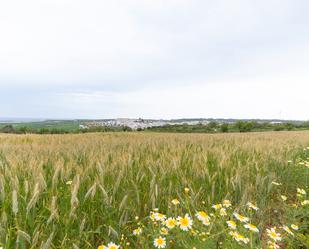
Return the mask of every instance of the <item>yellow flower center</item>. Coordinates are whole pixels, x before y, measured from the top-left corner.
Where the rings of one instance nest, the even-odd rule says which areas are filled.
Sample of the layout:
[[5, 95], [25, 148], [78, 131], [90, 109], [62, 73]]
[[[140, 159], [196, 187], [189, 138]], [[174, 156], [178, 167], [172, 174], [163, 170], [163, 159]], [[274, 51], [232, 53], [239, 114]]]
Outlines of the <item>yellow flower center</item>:
[[181, 226], [188, 226], [189, 224], [189, 220], [186, 218], [181, 218], [180, 221]]
[[173, 225], [174, 227], [176, 223], [175, 220], [168, 220], [167, 222], [167, 226], [172, 227]]
[[158, 245], [163, 245], [164, 243], [163, 237], [162, 239], [161, 237], [157, 239], [156, 242]]
[[276, 233], [275, 232], [271, 232], [270, 235], [271, 238], [277, 238], [278, 237]]
[[236, 226], [236, 223], [233, 221], [229, 221], [229, 224], [234, 227]]
[[201, 217], [206, 218], [209, 216], [205, 213], [207, 212], [201, 211], [200, 210], [199, 214]]

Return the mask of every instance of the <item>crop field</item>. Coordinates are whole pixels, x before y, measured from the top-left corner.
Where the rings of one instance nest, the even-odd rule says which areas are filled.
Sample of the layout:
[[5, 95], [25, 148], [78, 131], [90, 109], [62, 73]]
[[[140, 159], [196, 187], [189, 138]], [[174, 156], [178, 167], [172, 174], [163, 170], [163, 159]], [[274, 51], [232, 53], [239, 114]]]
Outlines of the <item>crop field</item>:
[[36, 130], [36, 131], [44, 129], [51, 129], [49, 130], [56, 129], [71, 132], [75, 130], [79, 129], [79, 123], [78, 121], [70, 120], [63, 120], [55, 121], [51, 120], [49, 121], [43, 121], [31, 122], [11, 123], [0, 123], [0, 129], [6, 126], [7, 125], [12, 125], [15, 129], [19, 129], [26, 128], [30, 130]]
[[26, 135], [0, 134], [0, 247], [6, 249], [51, 248], [73, 249], [162, 248], [227, 248], [309, 248], [309, 132], [305, 131], [293, 132], [273, 132], [218, 134], [181, 134], [132, 132], [53, 135]]

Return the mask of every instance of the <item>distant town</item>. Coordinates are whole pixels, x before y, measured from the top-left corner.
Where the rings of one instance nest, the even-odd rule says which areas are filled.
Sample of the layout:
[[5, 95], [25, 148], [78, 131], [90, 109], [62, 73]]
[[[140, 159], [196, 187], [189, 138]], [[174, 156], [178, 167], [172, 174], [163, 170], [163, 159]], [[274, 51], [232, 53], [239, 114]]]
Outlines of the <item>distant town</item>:
[[162, 119], [158, 120], [154, 119], [144, 119], [140, 118], [136, 119], [124, 118], [120, 118], [116, 119], [91, 120], [84, 121], [80, 119], [80, 125], [78, 126], [82, 129], [87, 129], [95, 127], [128, 127], [132, 129], [132, 130], [145, 129], [153, 127], [169, 126], [178, 125], [207, 125], [212, 122], [215, 122], [219, 124], [227, 123], [228, 124], [233, 124], [240, 120], [245, 122], [249, 122], [253, 121], [259, 123], [280, 124], [289, 122], [295, 124], [300, 124], [304, 121], [292, 120], [284, 120], [274, 119], [270, 120], [258, 119], [215, 119], [211, 118], [207, 119], [200, 118], [192, 119], [176, 119], [166, 120]]
[[103, 126], [110, 127], [128, 127], [134, 130], [151, 128], [152, 127], [158, 127], [168, 125], [184, 125], [182, 124], [193, 125], [202, 124], [206, 125], [211, 121], [205, 120], [163, 120], [141, 119], [143, 118], [135, 119], [123, 118], [119, 118], [117, 119], [101, 120], [83, 121], [80, 125], [80, 129], [85, 129], [93, 127]]

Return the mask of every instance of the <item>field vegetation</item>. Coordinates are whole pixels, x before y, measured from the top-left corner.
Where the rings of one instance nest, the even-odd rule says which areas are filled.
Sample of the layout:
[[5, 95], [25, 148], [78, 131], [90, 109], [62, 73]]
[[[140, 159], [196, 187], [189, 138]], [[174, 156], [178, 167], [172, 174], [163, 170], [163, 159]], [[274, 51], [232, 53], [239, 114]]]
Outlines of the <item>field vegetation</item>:
[[98, 133], [55, 135], [26, 135], [0, 134], [0, 247], [7, 249], [64, 248], [84, 249], [97, 248], [101, 249], [134, 248], [299, 248], [309, 248], [309, 207], [308, 203], [309, 179], [309, 131], [292, 131], [290, 132], [274, 132], [215, 134], [187, 134], [143, 132], [117, 133]]

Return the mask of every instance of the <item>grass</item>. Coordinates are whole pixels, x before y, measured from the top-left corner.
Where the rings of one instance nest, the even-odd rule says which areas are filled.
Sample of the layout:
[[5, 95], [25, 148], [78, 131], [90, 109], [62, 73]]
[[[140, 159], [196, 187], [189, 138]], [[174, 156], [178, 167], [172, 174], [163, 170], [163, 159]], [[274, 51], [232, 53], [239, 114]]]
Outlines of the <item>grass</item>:
[[[112, 240], [124, 248], [153, 248], [153, 239], [160, 235], [158, 231], [161, 227], [158, 221], [153, 222], [148, 218], [151, 211], [157, 208], [166, 215], [176, 217], [188, 213], [193, 218], [196, 211], [203, 210], [212, 213], [216, 222], [212, 222], [211, 234], [202, 239], [193, 233], [208, 233], [210, 228], [201, 225], [195, 220], [191, 233], [176, 231], [164, 236], [168, 238], [167, 248], [223, 248], [264, 247], [267, 240], [266, 229], [288, 223], [298, 223], [300, 227], [297, 237], [284, 239], [281, 243], [283, 248], [305, 248], [308, 238], [308, 206], [293, 209], [292, 204], [299, 202], [296, 196], [296, 187], [308, 190], [309, 177], [307, 168], [297, 162], [308, 157], [303, 149], [309, 145], [309, 132], [278, 132], [235, 134], [170, 134], [148, 133], [104, 133], [65, 135], [0, 135], [0, 245], [6, 248], [95, 248]], [[231, 239], [224, 218], [210, 207], [216, 203], [221, 203], [225, 199], [231, 200], [233, 206], [227, 210], [229, 218], [235, 210], [249, 216], [260, 231], [252, 240], [252, 245], [240, 244]], [[244, 208], [249, 200], [259, 206], [259, 211], [253, 214]], [[143, 235], [137, 237], [132, 235], [132, 230], [138, 227], [143, 227]], [[180, 200], [180, 205], [176, 207], [171, 204], [172, 199]], [[289, 200], [283, 203], [279, 196], [285, 194]], [[271, 183], [275, 181], [283, 184], [278, 186]], [[184, 188], [189, 188], [189, 193], [184, 192]]]

